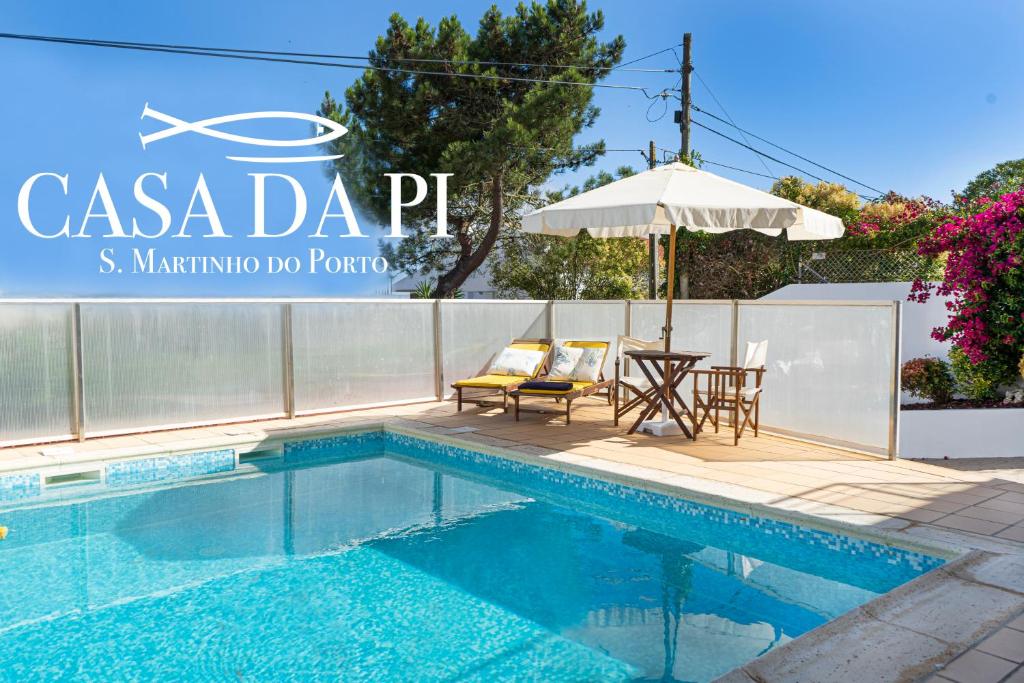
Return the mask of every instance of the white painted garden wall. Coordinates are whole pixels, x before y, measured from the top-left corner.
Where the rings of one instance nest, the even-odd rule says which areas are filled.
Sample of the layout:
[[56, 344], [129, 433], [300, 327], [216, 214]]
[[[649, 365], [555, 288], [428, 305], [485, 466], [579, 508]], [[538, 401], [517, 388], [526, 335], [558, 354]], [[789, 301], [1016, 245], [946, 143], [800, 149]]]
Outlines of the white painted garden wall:
[[1024, 409], [993, 408], [989, 409], [943, 410], [901, 410], [900, 415], [900, 458], [928, 459], [993, 458], [1024, 457]]

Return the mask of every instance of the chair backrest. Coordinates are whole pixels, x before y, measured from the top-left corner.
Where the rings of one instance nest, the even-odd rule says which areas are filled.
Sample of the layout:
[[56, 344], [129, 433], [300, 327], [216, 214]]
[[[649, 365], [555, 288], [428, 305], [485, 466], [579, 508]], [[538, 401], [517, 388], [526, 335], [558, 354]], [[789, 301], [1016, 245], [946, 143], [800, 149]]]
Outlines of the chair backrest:
[[664, 340], [649, 341], [627, 336], [620, 335], [617, 340], [618, 347], [616, 357], [620, 363], [623, 359], [625, 351], [640, 350], [664, 350]]
[[747, 369], [764, 368], [766, 361], [768, 340], [763, 340], [758, 342], [747, 342], [746, 347], [745, 359], [742, 368]]
[[518, 349], [534, 351], [540, 351], [544, 354], [531, 375], [531, 379], [537, 377], [548, 363], [553, 345], [553, 340], [549, 339], [514, 339], [508, 346]]

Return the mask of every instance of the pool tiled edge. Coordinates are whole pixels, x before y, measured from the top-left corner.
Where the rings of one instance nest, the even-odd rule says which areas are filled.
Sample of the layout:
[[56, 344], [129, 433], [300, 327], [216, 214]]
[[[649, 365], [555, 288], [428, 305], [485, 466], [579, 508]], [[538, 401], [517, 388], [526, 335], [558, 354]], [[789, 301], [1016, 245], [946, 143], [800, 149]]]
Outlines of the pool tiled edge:
[[[771, 504], [779, 496], [766, 496], [761, 492], [735, 485], [724, 484], [675, 475], [666, 477], [663, 472], [638, 466], [624, 467], [606, 461], [554, 451], [540, 455], [531, 448], [524, 450], [502, 446], [495, 446], [454, 435], [425, 432], [403, 426], [385, 425], [385, 431], [439, 444], [443, 447], [453, 447], [504, 460], [518, 462], [589, 479], [633, 488], [693, 503], [833, 534], [842, 534], [878, 544], [893, 546], [903, 550], [936, 556], [948, 560], [958, 557], [972, 548], [899, 534], [898, 529], [874, 528], [834, 517], [822, 517], [814, 513]], [[822, 504], [821, 508], [845, 512], [844, 508]]]

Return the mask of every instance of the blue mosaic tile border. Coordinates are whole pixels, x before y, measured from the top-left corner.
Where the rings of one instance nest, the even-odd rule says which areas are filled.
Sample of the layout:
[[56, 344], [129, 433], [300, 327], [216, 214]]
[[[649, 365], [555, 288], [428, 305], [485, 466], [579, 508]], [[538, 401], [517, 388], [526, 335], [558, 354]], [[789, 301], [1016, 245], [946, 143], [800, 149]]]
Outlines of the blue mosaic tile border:
[[153, 482], [183, 479], [234, 470], [236, 461], [234, 449], [221, 450], [199, 452], [183, 455], [165, 456], [109, 463], [106, 468], [106, 484], [111, 487], [129, 486]]
[[323, 459], [326, 451], [331, 451], [330, 455], [338, 455], [339, 450], [343, 448], [345, 458], [353, 458], [373, 454], [378, 454], [384, 451], [386, 443], [385, 432], [381, 429], [345, 434], [304, 441], [284, 443], [284, 461], [291, 464], [313, 462]]
[[0, 501], [10, 501], [39, 496], [41, 492], [41, 475], [37, 473], [19, 473], [0, 476]]
[[746, 548], [778, 552], [780, 540], [792, 541], [823, 558], [839, 553], [850, 558], [868, 557], [879, 562], [873, 566], [896, 568], [905, 581], [943, 564], [946, 560], [917, 552], [838, 534], [695, 502], [673, 496], [557, 470], [390, 431], [338, 436], [286, 445], [286, 452], [301, 453], [304, 460], [312, 460], [328, 451], [343, 449], [348, 456], [350, 447], [366, 448], [382, 440], [382, 451], [448, 466], [487, 477], [497, 477], [557, 497], [573, 496], [573, 503], [596, 506], [612, 506], [616, 511], [629, 512], [646, 523], [660, 523], [668, 526], [684, 524], [691, 533], [707, 532], [710, 540], [725, 525], [742, 537]]

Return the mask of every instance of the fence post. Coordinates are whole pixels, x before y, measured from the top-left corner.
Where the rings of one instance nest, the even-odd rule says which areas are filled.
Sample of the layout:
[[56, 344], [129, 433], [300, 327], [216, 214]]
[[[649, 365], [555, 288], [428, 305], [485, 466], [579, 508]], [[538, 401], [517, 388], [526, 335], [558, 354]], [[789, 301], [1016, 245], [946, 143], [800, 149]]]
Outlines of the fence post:
[[441, 299], [435, 299], [433, 303], [434, 358], [434, 371], [435, 393], [437, 400], [441, 402], [444, 398], [443, 387], [443, 363], [442, 340], [441, 303]]
[[555, 337], [555, 325], [554, 304], [554, 300], [548, 300], [547, 303], [546, 312], [547, 336], [553, 340]]
[[632, 320], [631, 301], [627, 299], [625, 302], [625, 336], [632, 336]]
[[74, 303], [72, 309], [71, 328], [72, 354], [71, 352], [72, 390], [72, 432], [79, 442], [85, 441], [85, 418], [83, 357], [81, 323], [81, 308], [79, 303]]
[[892, 343], [891, 356], [893, 360], [892, 374], [890, 380], [890, 409], [888, 431], [888, 456], [891, 461], [899, 458], [899, 426], [901, 391], [901, 303], [893, 300], [891, 317], [892, 331]]
[[282, 310], [282, 350], [284, 410], [289, 419], [295, 418], [296, 414], [294, 373], [294, 356], [292, 314], [292, 303], [285, 303]]
[[739, 301], [734, 298], [731, 302], [731, 323], [730, 356], [729, 365], [735, 367], [738, 363], [738, 328], [739, 306]]

